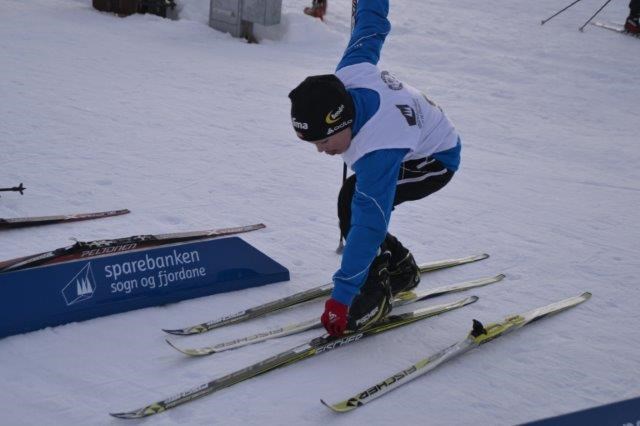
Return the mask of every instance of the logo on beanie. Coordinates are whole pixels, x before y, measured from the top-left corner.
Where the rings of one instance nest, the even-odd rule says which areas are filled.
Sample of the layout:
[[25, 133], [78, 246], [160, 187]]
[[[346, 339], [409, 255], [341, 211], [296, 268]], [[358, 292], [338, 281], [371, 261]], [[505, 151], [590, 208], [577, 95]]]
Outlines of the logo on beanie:
[[333, 124], [337, 122], [340, 118], [341, 115], [345, 108], [344, 104], [341, 104], [335, 112], [331, 111], [326, 115], [325, 120], [326, 124]]
[[292, 123], [294, 128], [302, 130], [307, 130], [309, 129], [309, 125], [307, 124], [309, 123], [296, 121], [296, 117], [292, 117]]
[[326, 136], [329, 136], [341, 130], [350, 125], [353, 121], [354, 120], [350, 119], [341, 123], [336, 126], [331, 128], [331, 127], [327, 129]]

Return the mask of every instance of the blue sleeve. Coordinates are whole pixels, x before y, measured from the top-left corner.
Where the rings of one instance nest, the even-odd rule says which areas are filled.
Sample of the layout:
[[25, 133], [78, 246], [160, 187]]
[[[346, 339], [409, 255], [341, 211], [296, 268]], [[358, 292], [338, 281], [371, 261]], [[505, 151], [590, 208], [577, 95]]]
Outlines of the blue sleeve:
[[366, 62], [376, 65], [379, 60], [381, 50], [386, 37], [390, 31], [391, 27], [389, 20], [387, 18], [389, 8], [389, 4], [388, 0], [362, 0], [358, 2], [355, 20], [355, 26], [353, 31], [347, 48], [343, 56], [336, 69], [338, 70], [349, 65]]
[[348, 89], [349, 94], [350, 94], [354, 104], [355, 115], [353, 124], [352, 125], [352, 137], [355, 137], [361, 129], [378, 110], [380, 105], [380, 96], [375, 90], [364, 88], [357, 88], [353, 89]]
[[398, 175], [402, 161], [407, 152], [407, 149], [386, 149], [372, 152], [359, 159], [353, 166], [356, 176], [356, 187], [351, 206], [351, 227], [348, 235], [340, 269], [333, 276], [334, 286], [332, 297], [342, 303], [350, 306], [354, 298], [358, 293], [368, 274], [369, 267], [386, 235], [395, 195]]
[[453, 171], [457, 171], [460, 165], [461, 151], [461, 141], [458, 137], [458, 141], [455, 147], [447, 150], [434, 153], [431, 156], [441, 162], [447, 169]]

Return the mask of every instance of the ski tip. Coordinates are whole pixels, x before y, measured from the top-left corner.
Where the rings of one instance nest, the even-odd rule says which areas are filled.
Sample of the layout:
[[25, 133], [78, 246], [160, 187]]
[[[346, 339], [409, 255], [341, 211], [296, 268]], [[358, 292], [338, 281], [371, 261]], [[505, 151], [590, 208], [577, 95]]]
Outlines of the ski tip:
[[118, 209], [114, 210], [107, 211], [101, 212], [96, 214], [101, 214], [107, 216], [115, 216], [127, 214], [132, 212], [128, 209]]
[[123, 413], [109, 413], [110, 416], [121, 419], [130, 419], [137, 418], [137, 416], [135, 416], [131, 413], [125, 412], [121, 412]]
[[200, 334], [210, 330], [204, 325], [200, 323], [200, 325], [179, 329], [161, 329], [166, 333], [174, 335], [185, 336]]
[[249, 225], [241, 226], [234, 228], [227, 228], [230, 230], [238, 230], [238, 232], [247, 232], [266, 228], [266, 224], [262, 223], [256, 223]]
[[113, 417], [121, 419], [139, 419], [150, 416], [155, 414], [160, 413], [166, 410], [164, 404], [159, 403], [155, 403], [140, 409], [128, 412], [108, 413]]
[[184, 354], [190, 355], [186, 351], [181, 348], [177, 346], [172, 342], [168, 339], [165, 339], [165, 342], [174, 349]]
[[486, 253], [478, 253], [465, 257], [459, 259], [463, 261], [462, 264], [470, 263], [486, 259], [490, 257], [490, 254]]
[[145, 417], [150, 414], [144, 414], [139, 411], [131, 411], [129, 412], [128, 412], [109, 413], [110, 416], [121, 419], [139, 419]]
[[361, 402], [354, 398], [340, 402], [334, 404], [330, 404], [321, 399], [321, 403], [331, 410], [336, 413], [345, 413], [351, 411], [360, 406], [364, 404]]
[[211, 348], [189, 349], [184, 349], [177, 346], [172, 342], [168, 339], [165, 339], [166, 343], [170, 345], [171, 347], [185, 355], [193, 357], [197, 357], [211, 355], [217, 352]]
[[165, 342], [169, 345], [175, 349], [180, 350], [179, 348], [172, 343], [169, 339], [165, 339]]
[[326, 402], [322, 399], [320, 399], [320, 401], [321, 403], [332, 411], [336, 413], [340, 413], [348, 411], [349, 410], [343, 410], [336, 406], [328, 403]]
[[335, 411], [333, 407], [328, 403], [326, 402], [322, 399], [320, 399], [320, 402], [326, 407], [332, 410], [333, 411]]
[[458, 302], [454, 302], [456, 307], [461, 307], [469, 305], [474, 303], [478, 301], [480, 297], [473, 295], [472, 295], [460, 300]]
[[586, 300], [590, 299], [592, 297], [592, 293], [587, 291], [587, 292], [582, 293], [581, 297], [582, 297]]
[[188, 334], [187, 332], [186, 334], [184, 329], [162, 329], [163, 332], [174, 335], [188, 335]]

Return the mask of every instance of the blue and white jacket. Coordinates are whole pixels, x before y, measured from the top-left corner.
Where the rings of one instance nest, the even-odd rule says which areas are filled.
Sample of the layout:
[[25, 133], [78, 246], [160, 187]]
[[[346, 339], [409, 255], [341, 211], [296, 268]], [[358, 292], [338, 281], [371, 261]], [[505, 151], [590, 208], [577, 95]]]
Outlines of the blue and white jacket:
[[390, 23], [387, 18], [389, 6], [388, 0], [360, 0], [357, 7], [355, 25], [349, 44], [336, 70], [337, 77], [344, 83], [354, 102], [355, 116], [352, 128], [353, 137], [349, 148], [342, 156], [344, 161], [355, 173], [357, 177], [355, 193], [352, 202], [351, 228], [348, 235], [340, 269], [333, 275], [334, 286], [332, 297], [343, 304], [350, 305], [366, 279], [369, 267], [386, 235], [393, 204], [401, 162], [431, 156], [442, 162], [448, 169], [455, 171], [459, 167], [461, 146], [458, 134], [441, 109], [427, 98], [424, 94], [377, 67], [383, 43], [390, 30]]

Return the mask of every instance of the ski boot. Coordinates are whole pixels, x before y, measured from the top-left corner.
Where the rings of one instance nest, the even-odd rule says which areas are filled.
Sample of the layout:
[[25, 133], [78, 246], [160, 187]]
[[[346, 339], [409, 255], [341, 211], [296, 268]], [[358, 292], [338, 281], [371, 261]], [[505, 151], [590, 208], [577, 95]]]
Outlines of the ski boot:
[[389, 264], [390, 287], [393, 296], [404, 291], [409, 291], [416, 287], [420, 282], [421, 274], [413, 256], [400, 242], [396, 237], [388, 232], [381, 247], [391, 252], [391, 258]]
[[626, 32], [633, 34], [640, 34], [640, 15], [630, 15], [626, 20], [624, 28]]
[[391, 293], [389, 285], [389, 277], [388, 264], [391, 256], [390, 252], [386, 251], [376, 257], [370, 266], [368, 275], [365, 282], [360, 290], [360, 294], [355, 297], [349, 309], [348, 316], [347, 330], [351, 332], [368, 328], [375, 324], [387, 315], [391, 310]]
[[390, 284], [392, 295], [394, 296], [400, 292], [409, 291], [415, 288], [420, 282], [421, 275], [419, 267], [417, 265], [413, 256], [410, 252], [407, 252], [406, 256], [396, 264], [389, 267]]
[[319, 18], [323, 21], [323, 18], [326, 13], [327, 3], [326, 5], [326, 0], [313, 0], [312, 6], [304, 8], [304, 13], [310, 16], [314, 17]]

